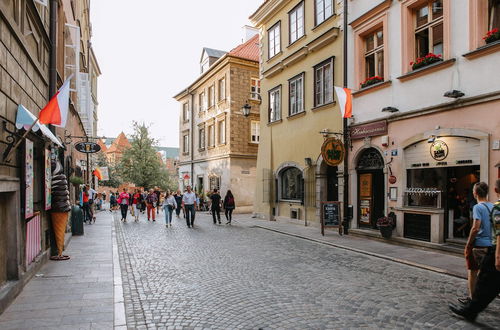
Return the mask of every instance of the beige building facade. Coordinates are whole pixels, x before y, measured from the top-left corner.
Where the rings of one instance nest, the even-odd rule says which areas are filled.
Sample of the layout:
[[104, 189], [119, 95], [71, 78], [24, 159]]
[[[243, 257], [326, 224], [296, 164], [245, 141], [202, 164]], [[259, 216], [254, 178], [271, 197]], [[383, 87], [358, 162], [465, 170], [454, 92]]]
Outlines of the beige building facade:
[[[236, 212], [247, 213], [252, 211], [256, 172], [256, 160], [260, 137], [259, 137], [258, 88], [259, 84], [258, 59], [258, 38], [256, 35], [244, 43], [227, 53], [222, 51], [205, 48], [202, 54], [200, 64], [201, 75], [193, 84], [174, 97], [181, 105], [180, 123], [179, 188], [183, 189], [190, 184], [195, 191], [204, 195], [215, 188], [220, 190], [222, 197], [229, 189], [234, 194], [236, 205]], [[248, 103], [252, 108], [247, 118], [242, 113], [242, 107]]]
[[[321, 201], [342, 201], [342, 163], [334, 167], [326, 165], [321, 156], [321, 149], [325, 136], [332, 137], [342, 133], [342, 119], [334, 95], [334, 86], [342, 86], [342, 62], [341, 9], [336, 1], [279, 1], [273, 0], [264, 2], [250, 18], [260, 30], [260, 41], [261, 63], [260, 70], [262, 103], [260, 107], [261, 129], [261, 140], [258, 157], [254, 212], [259, 217], [270, 219], [275, 218], [291, 218], [299, 223], [320, 225]], [[325, 130], [332, 134], [319, 134]]]

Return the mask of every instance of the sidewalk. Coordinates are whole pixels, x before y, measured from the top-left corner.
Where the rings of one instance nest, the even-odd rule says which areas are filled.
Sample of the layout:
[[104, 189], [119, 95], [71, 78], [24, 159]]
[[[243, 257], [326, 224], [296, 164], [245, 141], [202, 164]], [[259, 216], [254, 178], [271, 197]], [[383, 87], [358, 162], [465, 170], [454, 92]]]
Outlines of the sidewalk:
[[85, 236], [73, 236], [70, 243], [65, 252], [71, 259], [67, 261], [48, 261], [39, 272], [26, 286], [22, 292], [0, 317], [0, 329], [112, 329], [114, 325], [114, 296], [113, 259], [112, 214], [106, 211], [97, 214], [96, 224], [90, 225], [85, 225]]
[[464, 258], [432, 250], [416, 247], [410, 247], [386, 243], [382, 241], [366, 238], [357, 237], [352, 235], [346, 235], [340, 236], [337, 229], [325, 229], [325, 236], [321, 235], [320, 228], [314, 227], [306, 227], [300, 224], [278, 221], [270, 221], [250, 218], [250, 215], [235, 215], [234, 217], [237, 222], [243, 224], [277, 232], [283, 234], [309, 240], [343, 249], [357, 252], [388, 260], [453, 276], [466, 279], [467, 275]]

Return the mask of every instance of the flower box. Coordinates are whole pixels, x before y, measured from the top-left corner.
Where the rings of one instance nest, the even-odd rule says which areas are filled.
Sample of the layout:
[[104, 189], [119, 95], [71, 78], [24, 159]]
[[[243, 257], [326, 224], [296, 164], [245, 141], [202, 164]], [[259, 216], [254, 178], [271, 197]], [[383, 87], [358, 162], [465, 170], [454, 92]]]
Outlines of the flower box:
[[384, 78], [379, 76], [374, 76], [368, 78], [360, 84], [361, 86], [361, 88], [363, 88], [379, 83], [384, 81]]
[[394, 229], [395, 223], [393, 218], [388, 216], [389, 217], [382, 217], [378, 219], [376, 223], [381, 233], [382, 237], [386, 238], [387, 239], [391, 238], [393, 229]]
[[431, 53], [430, 53], [423, 57], [417, 58], [415, 62], [410, 62], [411, 67], [412, 65], [412, 70], [416, 70], [434, 63], [442, 61], [442, 57], [440, 54], [438, 55]]
[[500, 32], [498, 29], [498, 27], [487, 32], [486, 36], [482, 39], [485, 40], [486, 44], [487, 44], [500, 40]]

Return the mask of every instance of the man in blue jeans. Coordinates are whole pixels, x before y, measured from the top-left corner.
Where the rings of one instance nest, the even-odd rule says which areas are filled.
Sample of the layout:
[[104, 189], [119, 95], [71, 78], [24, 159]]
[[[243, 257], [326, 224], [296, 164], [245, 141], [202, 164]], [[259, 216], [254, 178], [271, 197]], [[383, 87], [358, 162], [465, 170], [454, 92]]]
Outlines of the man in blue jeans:
[[184, 209], [186, 218], [187, 227], [189, 228], [194, 227], [195, 212], [196, 204], [196, 197], [195, 193], [191, 190], [191, 186], [187, 186], [187, 192], [184, 193], [182, 199], [182, 205]]

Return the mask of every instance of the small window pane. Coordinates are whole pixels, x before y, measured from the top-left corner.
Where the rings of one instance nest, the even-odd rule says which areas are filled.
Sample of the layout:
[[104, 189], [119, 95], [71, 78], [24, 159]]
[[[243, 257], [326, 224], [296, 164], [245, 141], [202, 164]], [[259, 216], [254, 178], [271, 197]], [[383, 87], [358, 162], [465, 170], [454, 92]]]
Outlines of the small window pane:
[[384, 55], [383, 51], [381, 51], [376, 53], [377, 72], [375, 74], [381, 77], [385, 76], [384, 75]]
[[430, 30], [426, 29], [416, 34], [416, 56], [418, 57], [422, 57], [428, 54], [429, 52], [429, 31]]
[[500, 0], [489, 0], [488, 9], [488, 30], [492, 30], [492, 29], [496, 28], [500, 29]]
[[428, 9], [427, 5], [417, 10], [417, 27], [423, 26], [424, 25], [428, 23]]
[[435, 26], [432, 28], [433, 34], [433, 53], [442, 55], [443, 53], [443, 24], [438, 24], [440, 25]]
[[377, 47], [383, 45], [383, 34], [382, 30], [376, 32], [377, 43]]
[[367, 52], [373, 50], [374, 48], [374, 34], [370, 35], [365, 39], [366, 46], [366, 50]]
[[371, 55], [365, 57], [365, 63], [366, 73], [365, 72], [366, 79], [375, 75], [375, 54], [371, 54]]
[[432, 15], [433, 19], [435, 19], [441, 17], [443, 14], [443, 5], [442, 0], [437, 0], [439, 1], [434, 1], [432, 4]]

